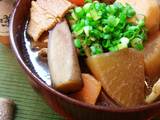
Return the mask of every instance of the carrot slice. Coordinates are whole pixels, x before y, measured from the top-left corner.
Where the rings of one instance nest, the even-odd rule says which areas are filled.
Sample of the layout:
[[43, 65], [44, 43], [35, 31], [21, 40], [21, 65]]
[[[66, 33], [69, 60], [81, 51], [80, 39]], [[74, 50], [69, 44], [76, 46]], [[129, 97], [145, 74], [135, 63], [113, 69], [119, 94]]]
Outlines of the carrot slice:
[[79, 6], [84, 5], [84, 0], [68, 0], [74, 4]]
[[92, 75], [88, 74], [86, 74], [82, 73], [82, 78], [84, 85], [82, 89], [78, 92], [72, 94], [71, 97], [72, 97], [78, 100], [82, 101], [86, 103], [93, 104], [95, 104], [98, 97], [100, 93], [101, 89], [101, 85], [99, 81], [95, 79]]

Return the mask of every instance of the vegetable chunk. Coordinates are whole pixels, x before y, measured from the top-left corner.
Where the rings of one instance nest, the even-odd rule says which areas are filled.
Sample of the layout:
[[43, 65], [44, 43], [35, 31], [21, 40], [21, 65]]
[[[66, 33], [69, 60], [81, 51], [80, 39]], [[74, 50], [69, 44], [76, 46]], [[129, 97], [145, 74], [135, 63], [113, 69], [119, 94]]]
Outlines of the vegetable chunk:
[[157, 31], [158, 31], [159, 27], [160, 15], [160, 11], [157, 0], [116, 0], [116, 2], [119, 2], [124, 4], [127, 3], [131, 4], [134, 9], [136, 10], [137, 16], [137, 17], [141, 17], [144, 16], [146, 20], [145, 23], [146, 26], [149, 31], [149, 33], [153, 33]]
[[148, 39], [151, 39], [146, 43], [144, 51], [145, 61], [145, 70], [146, 74], [150, 79], [151, 80], [153, 81], [158, 80], [159, 76], [160, 78], [160, 59], [159, 61], [160, 55], [160, 32], [156, 32], [158, 33]]
[[117, 52], [103, 54], [92, 56], [87, 59], [87, 64], [92, 72], [96, 78], [96, 79], [101, 81], [102, 86], [107, 94], [116, 102], [122, 106], [127, 107], [132, 107], [143, 104], [144, 102], [144, 83], [145, 79], [144, 70], [144, 58], [142, 53], [137, 51], [133, 49], [123, 49]]
[[72, 97], [78, 100], [82, 101], [86, 103], [93, 104], [95, 104], [98, 97], [100, 93], [101, 89], [101, 83], [95, 79], [92, 75], [83, 73], [82, 75], [82, 79], [84, 84], [83, 88], [78, 92], [71, 95], [71, 97]]
[[76, 51], [73, 45], [73, 42], [70, 30], [66, 21], [62, 21], [61, 23], [57, 24], [55, 28], [49, 32], [48, 51], [48, 60], [49, 68], [51, 75], [51, 76], [53, 83], [54, 88], [62, 92], [66, 93], [75, 91], [79, 90], [82, 86], [81, 73], [79, 65], [77, 56]]
[[160, 95], [160, 78], [154, 85], [152, 89], [152, 93], [151, 91], [150, 95], [147, 96], [145, 102], [147, 103], [151, 103], [157, 99]]

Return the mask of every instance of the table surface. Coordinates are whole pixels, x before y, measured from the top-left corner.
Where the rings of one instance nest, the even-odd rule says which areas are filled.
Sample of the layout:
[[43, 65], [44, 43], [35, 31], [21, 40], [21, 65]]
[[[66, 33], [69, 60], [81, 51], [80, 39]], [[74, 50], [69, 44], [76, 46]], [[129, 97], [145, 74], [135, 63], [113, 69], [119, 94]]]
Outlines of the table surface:
[[58, 115], [51, 110], [37, 93], [32, 89], [27, 80], [27, 78], [22, 69], [17, 62], [10, 48], [6, 47], [1, 44], [0, 45], [0, 97], [10, 98], [14, 100], [16, 104], [16, 109], [15, 116], [14, 120], [63, 120], [63, 118]]

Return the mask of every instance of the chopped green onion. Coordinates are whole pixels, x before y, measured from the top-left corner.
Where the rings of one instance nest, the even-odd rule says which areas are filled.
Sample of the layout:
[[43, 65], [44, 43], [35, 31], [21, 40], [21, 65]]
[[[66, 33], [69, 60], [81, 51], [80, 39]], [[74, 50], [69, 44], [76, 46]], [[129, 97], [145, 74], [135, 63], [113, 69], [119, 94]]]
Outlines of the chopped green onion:
[[103, 51], [100, 44], [94, 44], [90, 47], [91, 51], [91, 54], [94, 55], [98, 54], [103, 53]]
[[75, 39], [74, 42], [75, 47], [77, 48], [81, 48], [82, 47], [81, 44], [81, 40], [79, 39]]
[[117, 2], [111, 5], [107, 5], [107, 4], [96, 1], [89, 0], [85, 0], [86, 4], [84, 6], [80, 7], [75, 7], [74, 9], [70, 10], [71, 16], [69, 17], [68, 18], [70, 22], [73, 35], [75, 38], [74, 43], [75, 47], [79, 49], [80, 53], [80, 55], [88, 55], [87, 51], [92, 52], [89, 54], [93, 55], [100, 54], [104, 52], [114, 51], [118, 51], [118, 50], [131, 47], [136, 49], [138, 50], [142, 50], [143, 48], [143, 43], [147, 38], [147, 31], [145, 25], [145, 21], [144, 17], [141, 17], [141, 19], [135, 19], [135, 22], [130, 22], [129, 19], [131, 19], [135, 17], [136, 13], [132, 6], [128, 4], [124, 5], [120, 3]]

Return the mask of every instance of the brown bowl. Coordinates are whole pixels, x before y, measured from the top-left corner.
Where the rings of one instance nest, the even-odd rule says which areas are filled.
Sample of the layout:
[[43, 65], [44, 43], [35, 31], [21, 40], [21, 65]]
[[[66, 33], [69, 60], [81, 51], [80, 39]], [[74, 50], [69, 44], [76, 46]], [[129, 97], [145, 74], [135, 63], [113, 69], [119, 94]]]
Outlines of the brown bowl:
[[145, 120], [160, 113], [160, 102], [157, 102], [150, 105], [146, 105], [138, 107], [126, 109], [128, 108], [125, 108], [113, 109], [109, 107], [94, 106], [83, 103], [75, 100], [69, 97], [58, 92], [50, 87], [45, 83], [43, 81], [37, 74], [34, 70], [31, 61], [27, 58], [28, 56], [27, 52], [23, 52], [26, 51], [26, 50], [24, 34], [26, 22], [28, 18], [30, 10], [29, 11], [31, 4], [31, 0], [19, 0], [12, 14], [10, 21], [10, 40], [12, 48], [17, 58], [17, 59], [27, 75], [28, 75], [29, 81], [33, 87], [44, 99], [53, 110], [57, 112], [65, 118], [71, 118], [77, 120], [107, 120], [105, 119], [112, 120]]

